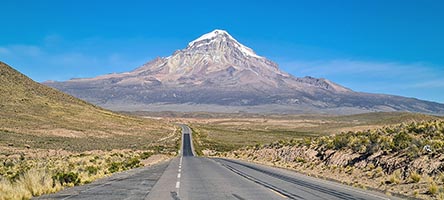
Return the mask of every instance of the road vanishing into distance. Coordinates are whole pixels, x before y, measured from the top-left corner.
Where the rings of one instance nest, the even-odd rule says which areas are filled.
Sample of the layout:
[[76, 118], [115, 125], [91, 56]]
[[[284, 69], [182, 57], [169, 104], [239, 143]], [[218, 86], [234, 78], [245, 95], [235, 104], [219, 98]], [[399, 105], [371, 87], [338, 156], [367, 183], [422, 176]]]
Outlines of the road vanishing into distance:
[[167, 200], [224, 200], [228, 199], [237, 200], [262, 200], [285, 199], [319, 199], [332, 200], [336, 199], [357, 200], [365, 200], [398, 199], [398, 198], [375, 192], [355, 188], [337, 183], [306, 176], [287, 170], [260, 165], [242, 161], [220, 158], [214, 158], [196, 157], [193, 150], [191, 129], [185, 125], [182, 125], [182, 149], [180, 155], [170, 161], [155, 165], [122, 172], [86, 185], [66, 189], [58, 193], [39, 197], [34, 199], [104, 199], [134, 200], [138, 199]]

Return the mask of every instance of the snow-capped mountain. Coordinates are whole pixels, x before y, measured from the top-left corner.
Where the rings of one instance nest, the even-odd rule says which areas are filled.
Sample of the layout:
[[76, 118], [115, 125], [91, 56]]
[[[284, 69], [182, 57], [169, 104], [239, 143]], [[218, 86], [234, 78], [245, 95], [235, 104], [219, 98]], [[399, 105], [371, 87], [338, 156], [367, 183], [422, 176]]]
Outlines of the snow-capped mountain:
[[444, 113], [444, 105], [415, 99], [387, 95], [360, 93], [356, 92], [325, 79], [321, 79], [310, 77], [298, 78], [280, 70], [277, 64], [257, 54], [251, 49], [240, 43], [224, 30], [215, 30], [191, 41], [185, 49], [175, 51], [170, 57], [158, 58], [141, 66], [133, 71], [119, 74], [112, 74], [86, 79], [75, 79], [64, 82], [47, 82], [46, 84], [93, 103], [115, 110], [147, 110], [206, 111], [231, 112], [235, 111], [266, 112], [288, 112], [355, 113], [375, 111], [406, 111], [432, 113]]

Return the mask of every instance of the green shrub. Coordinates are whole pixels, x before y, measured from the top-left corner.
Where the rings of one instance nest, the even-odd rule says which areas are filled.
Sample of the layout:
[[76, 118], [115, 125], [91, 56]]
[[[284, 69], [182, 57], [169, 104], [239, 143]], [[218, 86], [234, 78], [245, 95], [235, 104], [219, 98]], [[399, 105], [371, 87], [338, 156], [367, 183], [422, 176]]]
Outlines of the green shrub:
[[298, 157], [297, 156], [294, 160], [294, 162], [301, 163], [306, 163], [307, 162], [304, 158]]
[[347, 147], [350, 141], [349, 140], [349, 135], [347, 134], [340, 134], [336, 136], [335, 136], [333, 140], [333, 144], [335, 149], [337, 150]]
[[110, 173], [114, 173], [119, 171], [121, 167], [121, 163], [116, 162], [112, 162], [110, 165], [110, 168], [109, 166], [108, 170]]
[[132, 158], [126, 161], [124, 166], [126, 167], [124, 168], [135, 168], [140, 166], [140, 160], [137, 158]]
[[63, 172], [59, 172], [52, 178], [55, 180], [59, 181], [61, 185], [65, 185], [69, 183], [73, 183], [74, 185], [78, 185], [80, 182], [79, 174], [74, 172], [69, 172], [67, 173]]
[[401, 131], [394, 136], [393, 141], [393, 149], [396, 151], [403, 150], [409, 147], [412, 142], [412, 137], [408, 134], [405, 132]]
[[86, 172], [87, 171], [89, 175], [93, 175], [97, 174], [98, 170], [98, 168], [93, 166], [87, 166], [86, 168]]
[[144, 152], [140, 154], [140, 159], [142, 159], [143, 160], [148, 158], [152, 156], [154, 154], [151, 152]]

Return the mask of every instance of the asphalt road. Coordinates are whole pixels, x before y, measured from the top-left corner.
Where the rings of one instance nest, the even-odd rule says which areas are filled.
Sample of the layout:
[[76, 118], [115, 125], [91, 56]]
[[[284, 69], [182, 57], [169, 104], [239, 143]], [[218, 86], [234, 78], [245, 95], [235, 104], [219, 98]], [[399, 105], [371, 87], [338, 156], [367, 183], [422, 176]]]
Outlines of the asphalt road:
[[332, 182], [314, 178], [303, 175], [287, 170], [260, 165], [241, 161], [218, 158], [213, 158], [195, 157], [193, 153], [192, 138], [191, 130], [187, 126], [183, 125], [182, 153], [180, 157], [174, 159], [167, 168], [165, 172], [148, 195], [148, 199], [168, 199], [195, 200], [218, 199], [228, 199], [239, 200], [250, 199], [254, 200], [291, 199], [324, 199], [328, 200], [341, 199], [371, 200], [392, 199], [397, 198], [374, 192], [359, 189]]
[[43, 197], [38, 199], [125, 199], [182, 200], [216, 200], [221, 199], [246, 200], [301, 199], [324, 199], [328, 200], [341, 199], [352, 200], [350, 199], [364, 200], [397, 199], [397, 198], [374, 192], [355, 188], [336, 183], [302, 175], [291, 171], [231, 159], [194, 157], [191, 131], [188, 126], [182, 125], [183, 133], [181, 155], [168, 162], [151, 167], [132, 170], [83, 186], [70, 188], [59, 193]]

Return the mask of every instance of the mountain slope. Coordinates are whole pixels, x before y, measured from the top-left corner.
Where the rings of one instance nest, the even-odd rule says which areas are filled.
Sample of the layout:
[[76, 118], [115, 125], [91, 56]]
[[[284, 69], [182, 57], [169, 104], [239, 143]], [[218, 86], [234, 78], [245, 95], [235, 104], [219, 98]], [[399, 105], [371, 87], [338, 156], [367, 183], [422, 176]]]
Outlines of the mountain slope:
[[[128, 141], [133, 136], [143, 137], [150, 140], [145, 141], [147, 145], [152, 144], [160, 138], [164, 137], [172, 133], [173, 127], [158, 121], [141, 119], [118, 114], [105, 110], [71, 96], [35, 82], [4, 63], [0, 61], [0, 146], [4, 145], [4, 142], [12, 143], [17, 142], [16, 139], [24, 140], [24, 138], [29, 139], [28, 143], [38, 140], [35, 136], [48, 137], [81, 138], [110, 138], [124, 135], [128, 136]], [[42, 140], [44, 144], [48, 144], [56, 140]], [[57, 139], [61, 144], [66, 143], [68, 139], [62, 142]], [[30, 139], [24, 135], [33, 135]], [[95, 147], [91, 146], [90, 149]]]
[[111, 74], [88, 79], [75, 79], [64, 82], [47, 82], [46, 84], [98, 105], [117, 110], [144, 110], [213, 111], [283, 112], [298, 113], [296, 112], [335, 113], [344, 114], [377, 111], [405, 111], [431, 113], [444, 113], [444, 105], [440, 104], [395, 96], [362, 93], [358, 93], [325, 79], [321, 79], [310, 77], [298, 78], [280, 70], [276, 63], [256, 54], [253, 50], [241, 44], [225, 31], [221, 30], [214, 30], [189, 43], [185, 49], [176, 51], [170, 57], [158, 58], [130, 72], [118, 74]]

